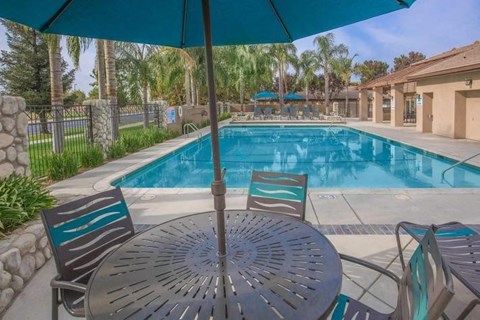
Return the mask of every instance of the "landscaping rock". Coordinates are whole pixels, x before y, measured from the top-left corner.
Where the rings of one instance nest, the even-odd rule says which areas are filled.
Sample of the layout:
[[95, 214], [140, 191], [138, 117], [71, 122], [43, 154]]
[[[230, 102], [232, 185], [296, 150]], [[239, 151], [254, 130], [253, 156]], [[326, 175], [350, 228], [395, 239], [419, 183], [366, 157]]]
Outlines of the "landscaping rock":
[[11, 132], [14, 128], [15, 127], [15, 123], [14, 119], [13, 119], [9, 117], [3, 117], [0, 121], [1, 122], [3, 126], [3, 130], [7, 132]]
[[35, 235], [34, 235], [30, 233], [24, 233], [17, 238], [10, 244], [14, 247], [18, 248], [20, 251], [21, 256], [23, 256], [29, 252], [33, 246], [35, 253], [35, 247], [36, 239]]
[[17, 158], [17, 153], [15, 147], [11, 146], [6, 149], [6, 151], [7, 159], [12, 162], [13, 161]]
[[33, 274], [35, 270], [35, 258], [31, 255], [27, 255], [22, 258], [22, 259], [20, 267], [18, 271], [18, 275], [22, 277], [25, 281], [30, 279]]
[[27, 136], [28, 117], [25, 113], [20, 113], [17, 118], [16, 124], [17, 126], [17, 132], [19, 136], [23, 137]]
[[0, 312], [3, 312], [8, 305], [9, 305], [12, 300], [14, 296], [14, 290], [10, 288], [7, 288], [0, 293]]
[[28, 154], [27, 152], [23, 152], [19, 154], [18, 155], [17, 160], [20, 165], [28, 166], [29, 164], [29, 159]]
[[14, 137], [6, 133], [0, 133], [0, 148], [5, 148], [11, 145], [14, 139]]
[[[39, 223], [37, 223], [27, 227], [25, 230], [26, 233], [30, 233], [36, 236], [34, 237], [38, 240], [42, 239], [45, 235], [45, 230], [43, 224]], [[43, 249], [43, 248], [44, 247], [40, 248]]]
[[4, 271], [0, 273], [0, 289], [3, 290], [9, 287], [10, 283], [12, 279], [12, 275], [8, 272], [6, 271]]
[[16, 275], [15, 274], [12, 278], [12, 280], [10, 286], [15, 292], [21, 292], [24, 286], [24, 281], [20, 276]]
[[18, 104], [16, 98], [11, 96], [4, 96], [2, 105], [3, 105], [1, 110], [3, 114], [8, 115], [12, 115], [18, 112], [19, 108], [18, 109]]
[[22, 261], [20, 253], [20, 250], [16, 248], [13, 248], [0, 255], [0, 261], [2, 261], [4, 265], [5, 270], [12, 272], [14, 272], [18, 270]]
[[35, 254], [35, 268], [38, 269], [42, 267], [45, 264], [46, 260], [46, 259], [42, 252], [38, 251]]

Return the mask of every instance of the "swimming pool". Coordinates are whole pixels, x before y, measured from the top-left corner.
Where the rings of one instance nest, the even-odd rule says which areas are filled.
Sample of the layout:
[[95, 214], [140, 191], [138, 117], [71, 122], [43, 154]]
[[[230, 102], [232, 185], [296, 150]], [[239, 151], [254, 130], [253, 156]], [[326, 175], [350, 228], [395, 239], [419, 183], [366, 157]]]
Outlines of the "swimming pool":
[[[444, 182], [441, 178], [442, 172], [456, 161], [393, 141], [342, 126], [226, 126], [219, 130], [222, 167], [228, 168], [225, 177], [227, 188], [248, 188], [252, 170], [277, 171], [295, 173], [308, 173], [310, 188], [480, 188], [480, 169], [466, 165], [458, 166], [446, 172]], [[202, 139], [191, 143], [115, 181], [113, 185], [122, 187], [139, 188], [209, 188], [213, 177], [211, 154], [210, 136], [206, 136]]]

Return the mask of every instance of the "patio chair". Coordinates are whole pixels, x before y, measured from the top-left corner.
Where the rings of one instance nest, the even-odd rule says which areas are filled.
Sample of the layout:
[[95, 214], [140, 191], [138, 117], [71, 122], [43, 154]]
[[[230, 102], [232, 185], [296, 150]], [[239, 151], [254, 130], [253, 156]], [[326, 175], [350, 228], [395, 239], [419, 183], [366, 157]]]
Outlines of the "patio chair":
[[84, 304], [84, 297], [87, 283], [102, 259], [126, 240], [134, 235], [134, 228], [125, 201], [119, 188], [104, 192], [61, 205], [55, 208], [41, 211], [41, 216], [53, 253], [58, 273], [51, 282], [52, 292], [52, 320], [58, 320], [58, 308], [61, 303], [72, 316], [85, 317]]
[[267, 119], [268, 118], [273, 120], [272, 108], [266, 108], [264, 111], [264, 119]]
[[[480, 259], [480, 254], [477, 249], [480, 244], [480, 234], [471, 228], [459, 222], [454, 221], [438, 225], [433, 225], [433, 229], [441, 253], [446, 262], [450, 267], [452, 272], [477, 298], [470, 302], [457, 319], [465, 319], [470, 312], [480, 303], [480, 265], [478, 262]], [[396, 236], [401, 265], [405, 268], [404, 258], [401, 244], [400, 233], [401, 228], [405, 231], [417, 241], [421, 241], [430, 226], [417, 224], [409, 222], [400, 222], [396, 228]]]
[[290, 115], [289, 112], [289, 108], [287, 106], [283, 106], [281, 109], [280, 115], [280, 119], [289, 119]]
[[293, 106], [290, 106], [289, 109], [290, 115], [290, 119], [296, 119], [296, 120], [298, 119], [297, 112], [297, 108]]
[[392, 272], [369, 262], [350, 256], [340, 254], [341, 259], [355, 263], [378, 272], [396, 281], [399, 289], [396, 309], [392, 313], [388, 314], [381, 313], [358, 301], [341, 294], [332, 313], [332, 320], [344, 319], [369, 320], [391, 319], [402, 320], [435, 320], [439, 318], [454, 294], [451, 274], [448, 266], [442, 258], [432, 229], [429, 229], [414, 252], [407, 267], [404, 271], [401, 280]]
[[310, 109], [310, 107], [305, 105], [304, 107], [303, 105], [303, 119], [312, 119], [312, 115]]
[[312, 107], [312, 118], [315, 118], [320, 119], [320, 108], [316, 107]]
[[248, 196], [247, 203], [247, 210], [257, 210], [283, 213], [305, 221], [305, 214], [308, 176], [305, 174], [301, 175], [282, 173], [257, 171], [253, 170]]
[[260, 107], [256, 107], [254, 108], [254, 112], [253, 119], [254, 119], [258, 117], [261, 119], [263, 118], [263, 116], [262, 109]]

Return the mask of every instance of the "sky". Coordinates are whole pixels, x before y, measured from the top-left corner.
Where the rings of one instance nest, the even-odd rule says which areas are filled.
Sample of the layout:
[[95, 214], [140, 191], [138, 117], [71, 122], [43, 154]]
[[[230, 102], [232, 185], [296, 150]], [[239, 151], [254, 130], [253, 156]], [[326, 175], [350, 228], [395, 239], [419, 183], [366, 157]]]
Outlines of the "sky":
[[[398, 11], [330, 31], [334, 33], [336, 44], [342, 43], [347, 46], [351, 55], [357, 54], [356, 62], [360, 63], [366, 60], [379, 60], [387, 63], [392, 67], [394, 58], [412, 51], [418, 51], [429, 57], [449, 50], [453, 48], [470, 44], [480, 39], [480, 0], [417, 0], [410, 9]], [[87, 93], [90, 91], [91, 75], [94, 66], [95, 56], [95, 49], [94, 45], [81, 55], [80, 66], [76, 73], [75, 87]], [[305, 50], [314, 48], [313, 43], [314, 36], [294, 41], [299, 53]], [[7, 49], [5, 38], [5, 29], [0, 25], [0, 49]], [[70, 61], [64, 49], [65, 60]]]

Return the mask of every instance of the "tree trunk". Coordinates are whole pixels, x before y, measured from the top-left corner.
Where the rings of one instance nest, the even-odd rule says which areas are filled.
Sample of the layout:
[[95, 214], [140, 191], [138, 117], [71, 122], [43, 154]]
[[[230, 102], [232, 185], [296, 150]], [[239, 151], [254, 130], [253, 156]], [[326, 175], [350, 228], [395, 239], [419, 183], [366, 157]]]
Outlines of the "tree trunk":
[[115, 59], [114, 42], [109, 40], [105, 40], [104, 44], [106, 68], [106, 90], [108, 102], [111, 108], [112, 122], [112, 138], [115, 142], [119, 137], [119, 125], [120, 117], [118, 108], [117, 91], [116, 74]]
[[104, 41], [102, 40], [97, 40], [96, 43], [96, 60], [97, 73], [98, 91], [99, 99], [106, 99], [106, 74], [105, 60]]
[[283, 98], [284, 94], [283, 77], [283, 63], [280, 62], [279, 67], [279, 98], [280, 108], [282, 108], [284, 104], [284, 100]]
[[191, 84], [190, 75], [190, 71], [188, 67], [186, 67], [185, 70], [185, 87], [186, 105], [187, 107], [191, 107], [191, 101], [192, 103], [191, 94]]
[[329, 92], [329, 78], [328, 70], [325, 70], [324, 78], [325, 80], [325, 111], [326, 115], [329, 115], [330, 113], [329, 105], [330, 101]]
[[309, 102], [309, 86], [307, 82], [305, 88], [305, 93], [306, 103], [308, 106]]
[[149, 126], [149, 115], [148, 96], [148, 85], [147, 85], [143, 87], [142, 91], [143, 107], [144, 114], [143, 117], [144, 123], [144, 127], [146, 130]]
[[349, 114], [348, 99], [348, 84], [347, 82], [346, 91], [345, 106], [345, 115], [348, 116]]
[[64, 136], [63, 117], [64, 119], [63, 110], [63, 92], [62, 71], [61, 64], [62, 66], [62, 61], [60, 45], [60, 36], [53, 36], [52, 41], [49, 42], [48, 50], [49, 57], [51, 92], [51, 101], [53, 117], [53, 152], [60, 153], [64, 150]]
[[194, 108], [198, 103], [195, 93], [196, 93], [196, 87], [195, 83], [191, 70], [189, 70], [190, 74], [189, 76], [191, 83], [191, 100]]

